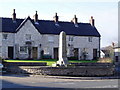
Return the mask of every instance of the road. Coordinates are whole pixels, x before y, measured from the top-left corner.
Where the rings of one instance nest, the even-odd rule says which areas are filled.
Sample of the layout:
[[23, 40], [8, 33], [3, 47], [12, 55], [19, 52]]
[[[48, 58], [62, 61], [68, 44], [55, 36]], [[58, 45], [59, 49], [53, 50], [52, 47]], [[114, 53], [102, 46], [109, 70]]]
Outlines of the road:
[[[62, 79], [64, 78], [57, 78], [53, 76], [39, 76], [41, 75], [32, 76], [16, 75], [3, 75], [5, 76], [0, 76], [1, 84], [2, 88], [118, 88], [118, 79], [97, 79], [89, 80], [82, 78], [84, 79], [77, 78], [79, 77], [66, 78]], [[62, 77], [64, 76], [60, 76], [58, 77]]]

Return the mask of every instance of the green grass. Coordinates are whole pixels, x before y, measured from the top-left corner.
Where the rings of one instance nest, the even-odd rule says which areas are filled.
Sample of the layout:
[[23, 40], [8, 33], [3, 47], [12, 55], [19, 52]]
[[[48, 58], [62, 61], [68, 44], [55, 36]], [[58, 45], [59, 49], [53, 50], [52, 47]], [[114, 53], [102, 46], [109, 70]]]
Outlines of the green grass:
[[[6, 62], [46, 62], [48, 66], [50, 66], [56, 62], [58, 60], [54, 59], [44, 59], [42, 60], [3, 60]], [[74, 63], [94, 63], [98, 61], [96, 60], [89, 61], [83, 60], [69, 60], [69, 62]]]

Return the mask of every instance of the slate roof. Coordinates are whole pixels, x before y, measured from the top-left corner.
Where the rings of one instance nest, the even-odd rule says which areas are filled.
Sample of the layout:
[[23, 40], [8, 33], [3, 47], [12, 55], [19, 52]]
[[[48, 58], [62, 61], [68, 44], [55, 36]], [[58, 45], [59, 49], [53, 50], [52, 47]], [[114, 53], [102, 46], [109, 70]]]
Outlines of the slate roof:
[[70, 22], [64, 22], [60, 21], [59, 20], [58, 25], [57, 24], [56, 26], [54, 21], [46, 20], [38, 20], [38, 23], [40, 24], [35, 24], [33, 20], [29, 17], [25, 19], [16, 19], [16, 22], [13, 22], [12, 18], [0, 18], [0, 28], [2, 28], [0, 32], [16, 33], [25, 23], [28, 19], [32, 22], [36, 29], [42, 34], [53, 34], [57, 35], [62, 31], [66, 32], [67, 35], [71, 35], [82, 36], [93, 36], [100, 37], [100, 35], [96, 28], [89, 23], [78, 23], [78, 27], [75, 27], [74, 23]]

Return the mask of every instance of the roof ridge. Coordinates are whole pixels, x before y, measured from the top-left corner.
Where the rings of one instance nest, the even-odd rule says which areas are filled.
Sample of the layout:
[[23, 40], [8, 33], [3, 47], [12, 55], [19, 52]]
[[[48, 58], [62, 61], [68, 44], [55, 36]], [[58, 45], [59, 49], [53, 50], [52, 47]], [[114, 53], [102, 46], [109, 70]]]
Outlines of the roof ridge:
[[[100, 35], [96, 28], [90, 25], [90, 23], [84, 23], [82, 22], [78, 23], [79, 27], [80, 28], [76, 28], [74, 25], [74, 23], [67, 21], [60, 21], [57, 23], [59, 24], [59, 22], [60, 22], [61, 26], [61, 27], [58, 28], [54, 23], [56, 23], [52, 20], [38, 20], [39, 25], [34, 23], [34, 19], [32, 19], [29, 17], [28, 17], [24, 19], [18, 19], [17, 17], [18, 21], [17, 19], [18, 24], [16, 26], [16, 24], [12, 22], [12, 18], [6, 19], [1, 19], [3, 20], [2, 27], [4, 27], [2, 30], [2, 32], [12, 32], [16, 33], [19, 29], [20, 30], [21, 27], [25, 24], [27, 20], [30, 20], [31, 22], [35, 27], [38, 31], [39, 32], [42, 34], [59, 34], [61, 30], [65, 31], [67, 35], [71, 35], [82, 36], [95, 36], [100, 37]], [[1, 18], [3, 18], [2, 16]]]
[[[7, 19], [11, 19], [13, 18], [7, 17], [0, 17], [1, 18]], [[17, 19], [21, 19], [21, 20], [26, 18], [15, 18]]]
[[[40, 19], [37, 21], [45, 21], [54, 22], [54, 20], [48, 20]], [[64, 23], [74, 23], [70, 21], [57, 21], [61, 23], [63, 22]], [[28, 18], [30, 16], [23, 18], [16, 18], [16, 20], [19, 19], [24, 20]], [[90, 23], [78, 22], [78, 24], [90, 24]], [[7, 17], [0, 17], [0, 18], [4, 18], [11, 19], [13, 18]], [[33, 19], [29, 18], [32, 20], [35, 20]]]

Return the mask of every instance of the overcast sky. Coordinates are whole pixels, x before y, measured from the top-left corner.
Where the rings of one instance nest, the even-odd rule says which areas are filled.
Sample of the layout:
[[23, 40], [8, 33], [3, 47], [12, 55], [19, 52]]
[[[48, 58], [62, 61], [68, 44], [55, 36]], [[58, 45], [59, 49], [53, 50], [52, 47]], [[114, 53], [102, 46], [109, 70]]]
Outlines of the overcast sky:
[[95, 25], [98, 31], [100, 32], [101, 36], [101, 47], [109, 45], [113, 42], [117, 42], [118, 40], [118, 0], [27, 0], [29, 1], [21, 0], [0, 0], [0, 17], [10, 17], [11, 19], [12, 15], [13, 9], [16, 9], [17, 18], [25, 18], [29, 16], [32, 18], [35, 13], [36, 9], [38, 11], [39, 19], [50, 20], [52, 20], [55, 13], [56, 11], [58, 14], [60, 22], [61, 21], [72, 21], [70, 20], [74, 17], [75, 13], [77, 17], [79, 22], [88, 23], [91, 16], [93, 16], [95, 20]]

